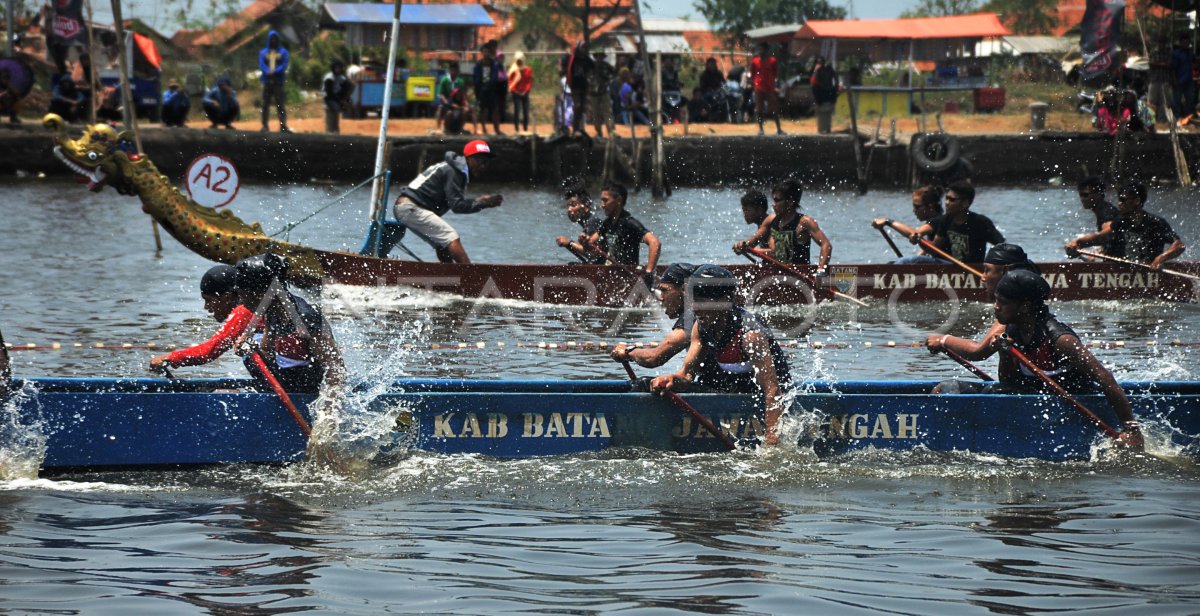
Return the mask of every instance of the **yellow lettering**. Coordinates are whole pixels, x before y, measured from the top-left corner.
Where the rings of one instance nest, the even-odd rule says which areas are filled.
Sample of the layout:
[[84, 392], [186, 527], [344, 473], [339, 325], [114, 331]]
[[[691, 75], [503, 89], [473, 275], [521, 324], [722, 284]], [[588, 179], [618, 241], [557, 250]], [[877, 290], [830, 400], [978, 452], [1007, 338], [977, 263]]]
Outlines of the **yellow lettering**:
[[524, 413], [524, 423], [522, 437], [541, 437], [544, 432], [544, 416], [538, 413]]
[[764, 421], [756, 416], [752, 416], [747, 424], [748, 429], [745, 438], [756, 438], [761, 436], [765, 436], [767, 432]]
[[436, 416], [434, 422], [435, 427], [434, 438], [456, 438], [450, 424], [450, 419], [455, 413], [451, 413], [447, 415], [440, 415]]
[[488, 413], [488, 425], [487, 436], [490, 438], [502, 438], [506, 436], [508, 432], [507, 422], [508, 418], [506, 414]]
[[1080, 287], [1085, 289], [1090, 288], [1089, 283], [1090, 282], [1088, 274], [1076, 274], [1080, 284]]
[[876, 415], [874, 426], [871, 433], [871, 438], [884, 438], [889, 439], [893, 438], [890, 426], [887, 420], [887, 416], [881, 413]]
[[483, 432], [480, 426], [477, 416], [473, 413], [468, 413], [464, 422], [462, 430], [459, 436], [462, 438], [473, 437], [479, 437], [483, 436]]
[[866, 423], [868, 419], [867, 415], [861, 414], [855, 414], [850, 416], [848, 420], [850, 435], [853, 438], [867, 438], [868, 435]]
[[898, 428], [896, 434], [896, 438], [909, 439], [917, 439], [917, 422], [918, 414], [897, 414]]
[[545, 437], [562, 437], [567, 436], [566, 432], [566, 428], [563, 421], [562, 415], [558, 413], [551, 413], [545, 431]]
[[1153, 288], [1157, 288], [1159, 285], [1160, 273], [1148, 273], [1147, 276], [1147, 286]]
[[576, 412], [567, 414], [567, 422], [571, 427], [571, 437], [576, 438], [583, 438], [583, 425], [585, 414]]
[[606, 416], [602, 414], [598, 414], [593, 417], [591, 428], [588, 435], [589, 438], [595, 437], [610, 438], [610, 433]]
[[925, 274], [925, 287], [931, 289], [935, 289], [939, 288], [938, 281], [938, 275], [934, 274]]
[[673, 436], [677, 438], [681, 438], [691, 433], [691, 420], [690, 416], [683, 416], [680, 424], [675, 427], [672, 433]]
[[873, 274], [873, 288], [878, 289], [887, 288], [885, 280], [886, 275], [882, 274]]

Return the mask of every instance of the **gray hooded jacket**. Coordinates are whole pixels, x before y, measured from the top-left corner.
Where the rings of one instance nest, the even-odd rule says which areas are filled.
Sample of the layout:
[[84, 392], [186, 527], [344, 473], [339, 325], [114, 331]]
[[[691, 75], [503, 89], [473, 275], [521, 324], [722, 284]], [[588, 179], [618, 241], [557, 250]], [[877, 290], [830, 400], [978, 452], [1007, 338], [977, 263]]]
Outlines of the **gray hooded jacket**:
[[441, 216], [450, 211], [462, 214], [479, 212], [483, 207], [485, 202], [467, 197], [463, 194], [469, 181], [469, 175], [466, 158], [454, 152], [446, 152], [444, 162], [428, 167], [417, 177], [401, 190], [401, 194], [407, 197], [420, 207]]

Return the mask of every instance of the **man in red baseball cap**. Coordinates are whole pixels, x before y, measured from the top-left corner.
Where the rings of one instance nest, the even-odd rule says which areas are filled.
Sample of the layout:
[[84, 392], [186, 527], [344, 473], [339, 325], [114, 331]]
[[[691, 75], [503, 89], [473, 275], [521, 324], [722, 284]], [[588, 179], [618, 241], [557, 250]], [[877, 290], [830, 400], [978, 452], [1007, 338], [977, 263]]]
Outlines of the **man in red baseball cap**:
[[493, 155], [488, 144], [482, 140], [473, 140], [465, 145], [462, 155], [446, 151], [444, 161], [429, 167], [402, 189], [393, 207], [395, 219], [435, 248], [439, 260], [443, 262], [471, 263], [457, 231], [442, 218], [447, 211], [465, 214], [500, 206], [503, 201], [502, 195], [486, 195], [471, 199], [464, 194], [471, 178], [483, 172]]

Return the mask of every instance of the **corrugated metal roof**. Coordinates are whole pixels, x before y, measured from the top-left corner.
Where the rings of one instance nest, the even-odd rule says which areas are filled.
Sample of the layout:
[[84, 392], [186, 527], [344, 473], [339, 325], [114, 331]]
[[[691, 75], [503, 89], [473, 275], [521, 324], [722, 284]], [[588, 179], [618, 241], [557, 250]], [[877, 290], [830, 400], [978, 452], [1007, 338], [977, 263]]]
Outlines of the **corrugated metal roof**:
[[[401, 24], [408, 25], [483, 26], [492, 26], [494, 22], [483, 7], [477, 4], [407, 4], [402, 6], [401, 17]], [[340, 24], [390, 24], [394, 13], [393, 4], [326, 3], [323, 7], [326, 14], [333, 21]]]
[[1000, 22], [995, 13], [980, 13], [969, 15], [907, 19], [856, 20], [809, 20], [796, 34], [796, 38], [809, 39], [821, 38], [852, 39], [897, 39], [901, 40], [920, 39], [977, 38], [1005, 36], [1011, 34]]
[[711, 29], [710, 25], [705, 21], [675, 18], [643, 17], [643, 28], [646, 33], [681, 33], [687, 31], [706, 31]]

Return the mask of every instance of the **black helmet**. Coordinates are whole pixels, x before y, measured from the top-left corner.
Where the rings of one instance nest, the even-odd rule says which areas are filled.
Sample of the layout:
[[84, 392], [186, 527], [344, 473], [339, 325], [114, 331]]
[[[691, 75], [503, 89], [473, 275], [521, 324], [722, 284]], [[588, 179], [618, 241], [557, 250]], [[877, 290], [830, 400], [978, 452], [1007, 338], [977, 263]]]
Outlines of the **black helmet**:
[[698, 267], [689, 263], [674, 263], [668, 266], [661, 277], [661, 282], [677, 286], [683, 286]]
[[1050, 297], [1050, 286], [1040, 274], [1024, 269], [1016, 269], [1005, 274], [998, 283], [995, 291], [996, 295], [1014, 301], [1031, 301], [1039, 303], [1045, 302]]
[[725, 268], [710, 264], [698, 266], [688, 281], [693, 299], [710, 300], [731, 300], [737, 292], [737, 281], [733, 274]]
[[1001, 243], [993, 246], [988, 250], [983, 263], [1003, 266], [1021, 264], [1030, 260], [1024, 250], [1019, 245], [1008, 243]]
[[238, 262], [236, 266], [236, 288], [240, 291], [265, 291], [277, 277], [277, 273], [268, 262], [266, 254], [246, 258]]
[[236, 271], [234, 267], [229, 265], [222, 264], [210, 268], [202, 277], [200, 284], [200, 292], [204, 295], [220, 295], [230, 293], [235, 291], [235, 279]]
[[262, 255], [265, 262], [275, 275], [276, 278], [282, 282], [286, 281], [289, 270], [289, 263], [285, 257], [272, 253]]

